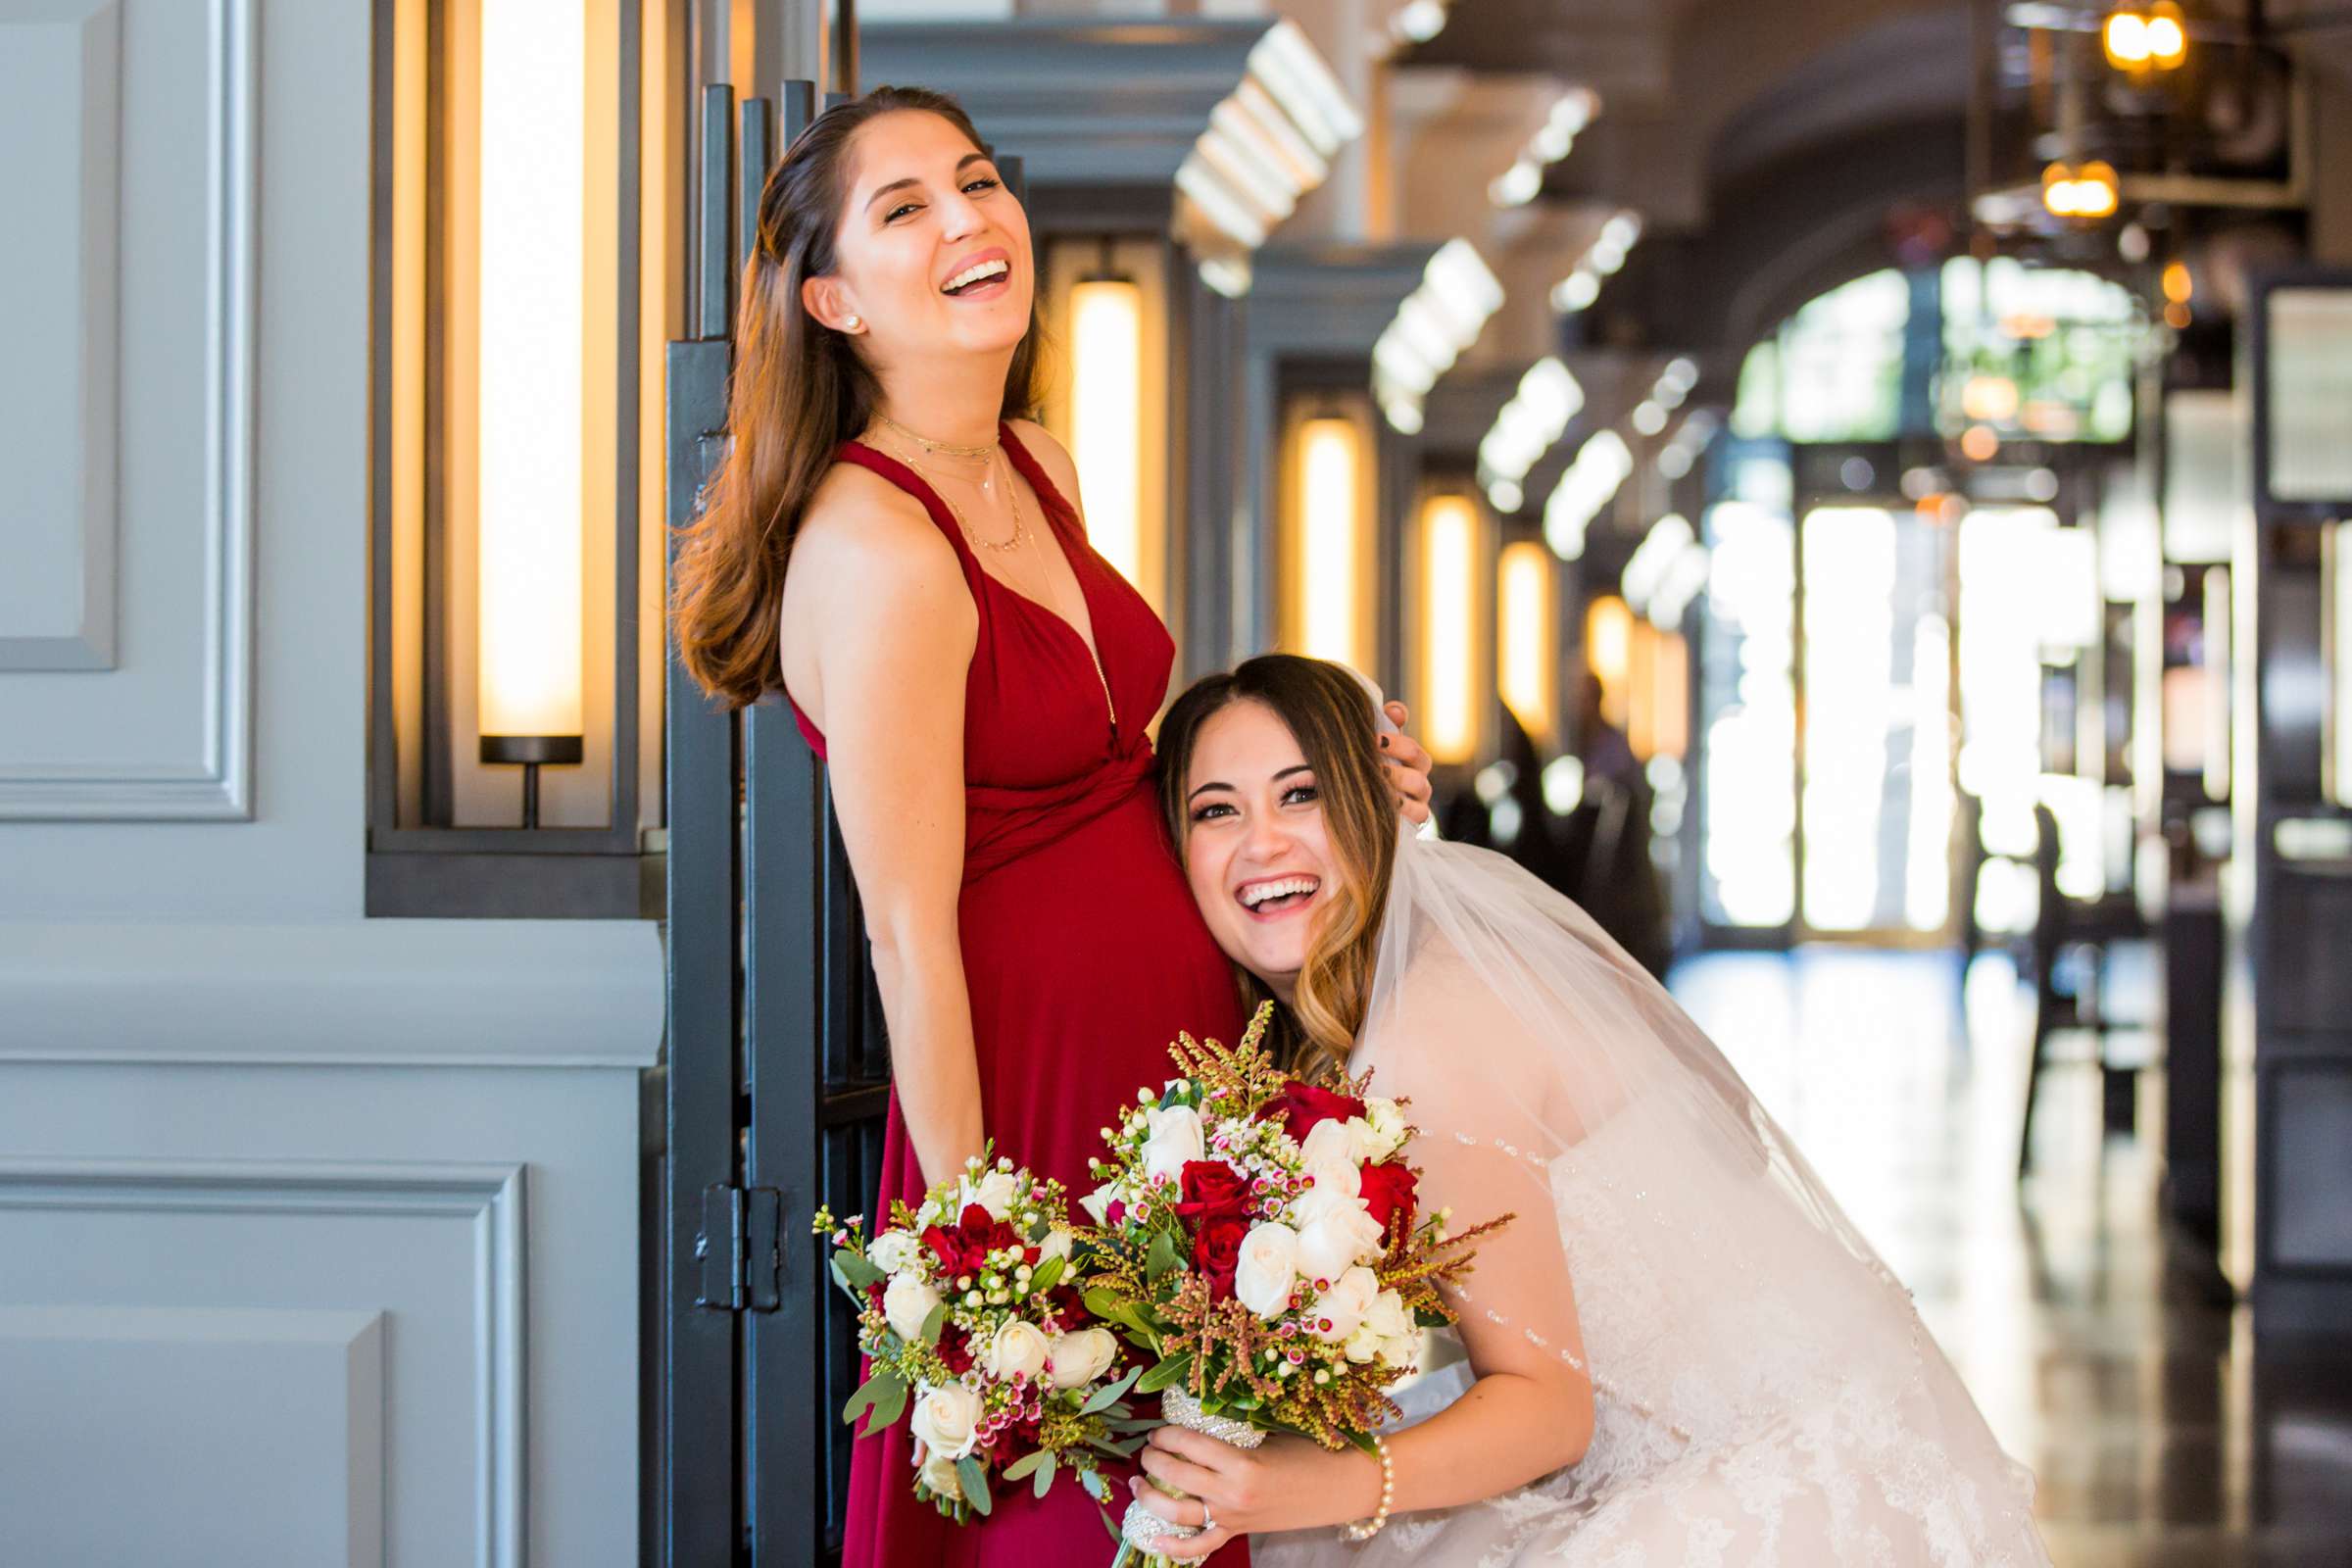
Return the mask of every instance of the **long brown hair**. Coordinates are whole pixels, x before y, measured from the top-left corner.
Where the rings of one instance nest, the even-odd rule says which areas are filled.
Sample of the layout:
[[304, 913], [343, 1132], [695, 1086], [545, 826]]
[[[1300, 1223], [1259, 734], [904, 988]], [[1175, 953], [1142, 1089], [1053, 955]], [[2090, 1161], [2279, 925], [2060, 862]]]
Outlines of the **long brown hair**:
[[[704, 691], [741, 708], [781, 683], [777, 609], [790, 553], [809, 501], [844, 441], [863, 431], [880, 400], [880, 382], [848, 336], [814, 321], [803, 304], [803, 282], [834, 271], [854, 135], [882, 115], [906, 111], [929, 113], [948, 121], [987, 157], [994, 152], [954, 98], [925, 88], [884, 86], [819, 115], [768, 174], [760, 203], [757, 239], [742, 279], [723, 465], [707, 489], [702, 516], [679, 534], [669, 611], [681, 663]], [[1039, 335], [1034, 295], [1030, 323], [1007, 368], [1003, 410], [1007, 417], [1033, 415]]]
[[[1369, 1004], [1380, 926], [1386, 907], [1396, 854], [1397, 813], [1379, 760], [1374, 704], [1358, 678], [1340, 665], [1293, 655], [1273, 654], [1248, 660], [1231, 672], [1196, 681], [1171, 707], [1157, 735], [1159, 796], [1168, 830], [1181, 858], [1190, 826], [1185, 786], [1200, 730], [1213, 715], [1237, 702], [1260, 702], [1287, 725], [1315, 775], [1326, 831], [1340, 874], [1338, 887], [1315, 923], [1290, 1005], [1277, 1007], [1273, 1045], [1287, 1068], [1311, 1077], [1327, 1077], [1343, 1070]], [[1238, 977], [1248, 1005], [1276, 1000], [1262, 981], [1245, 970]]]

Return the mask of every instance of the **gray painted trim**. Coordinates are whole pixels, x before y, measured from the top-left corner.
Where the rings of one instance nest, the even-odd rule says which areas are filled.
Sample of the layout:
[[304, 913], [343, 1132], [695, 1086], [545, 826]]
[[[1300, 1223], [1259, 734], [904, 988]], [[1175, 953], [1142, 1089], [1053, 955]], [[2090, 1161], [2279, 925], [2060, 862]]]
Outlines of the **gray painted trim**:
[[203, 510], [205, 550], [202, 752], [194, 761], [145, 764], [78, 763], [0, 768], [0, 820], [243, 820], [252, 818], [254, 493], [252, 473], [257, 420], [255, 340], [257, 75], [253, 0], [210, 0], [208, 11], [206, 331]]
[[658, 927], [651, 921], [472, 920], [353, 920], [304, 925], [0, 924], [0, 1062], [162, 1062], [203, 1065], [293, 1064], [642, 1068], [658, 1059], [662, 1033], [663, 957]]
[[526, 1568], [526, 1282], [525, 1165], [484, 1163], [339, 1163], [297, 1161], [97, 1160], [0, 1158], [0, 1207], [58, 1210], [125, 1210], [162, 1213], [275, 1213], [454, 1216], [472, 1220], [475, 1241], [474, 1340], [477, 1486], [482, 1505], [482, 1531], [473, 1553], [476, 1568]]

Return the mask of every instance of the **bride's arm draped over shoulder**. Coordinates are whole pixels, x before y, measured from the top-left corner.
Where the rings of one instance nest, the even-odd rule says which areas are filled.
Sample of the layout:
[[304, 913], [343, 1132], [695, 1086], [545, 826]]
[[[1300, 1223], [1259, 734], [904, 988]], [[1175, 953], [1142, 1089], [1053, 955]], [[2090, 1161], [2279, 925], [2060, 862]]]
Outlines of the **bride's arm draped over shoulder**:
[[892, 1050], [896, 1092], [927, 1181], [937, 1182], [980, 1151], [984, 1137], [972, 1022], [956, 924], [964, 844], [963, 735], [966, 679], [977, 637], [977, 616], [953, 549], [912, 499], [860, 469], [843, 467], [821, 487], [796, 545], [783, 598], [786, 683], [826, 738], [834, 801], [865, 915]]

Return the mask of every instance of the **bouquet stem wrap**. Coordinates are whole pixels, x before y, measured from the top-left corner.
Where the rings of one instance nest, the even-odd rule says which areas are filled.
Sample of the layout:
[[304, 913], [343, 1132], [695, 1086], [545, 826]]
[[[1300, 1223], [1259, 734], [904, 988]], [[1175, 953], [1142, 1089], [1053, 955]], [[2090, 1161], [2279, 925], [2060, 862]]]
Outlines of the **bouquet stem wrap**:
[[[1167, 1423], [1203, 1434], [1240, 1448], [1252, 1449], [1264, 1442], [1265, 1433], [1237, 1420], [1208, 1413], [1181, 1387], [1171, 1387], [1162, 1394], [1162, 1415]], [[1175, 1524], [1154, 1513], [1140, 1499], [1131, 1502], [1121, 1523], [1126, 1544], [1149, 1554], [1160, 1541], [1189, 1539], [1201, 1533], [1198, 1527]], [[1169, 1495], [1182, 1498], [1186, 1494], [1152, 1479], [1148, 1483]]]

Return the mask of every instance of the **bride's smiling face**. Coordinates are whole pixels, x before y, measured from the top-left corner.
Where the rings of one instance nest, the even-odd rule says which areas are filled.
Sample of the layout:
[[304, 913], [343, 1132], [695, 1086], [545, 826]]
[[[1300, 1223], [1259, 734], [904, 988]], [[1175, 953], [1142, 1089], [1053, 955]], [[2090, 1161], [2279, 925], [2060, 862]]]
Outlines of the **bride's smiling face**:
[[1201, 724], [1193, 746], [1186, 780], [1184, 859], [1192, 892], [1219, 948], [1287, 1002], [1338, 871], [1325, 823], [1317, 777], [1289, 726], [1265, 704], [1245, 700], [1229, 703]]

